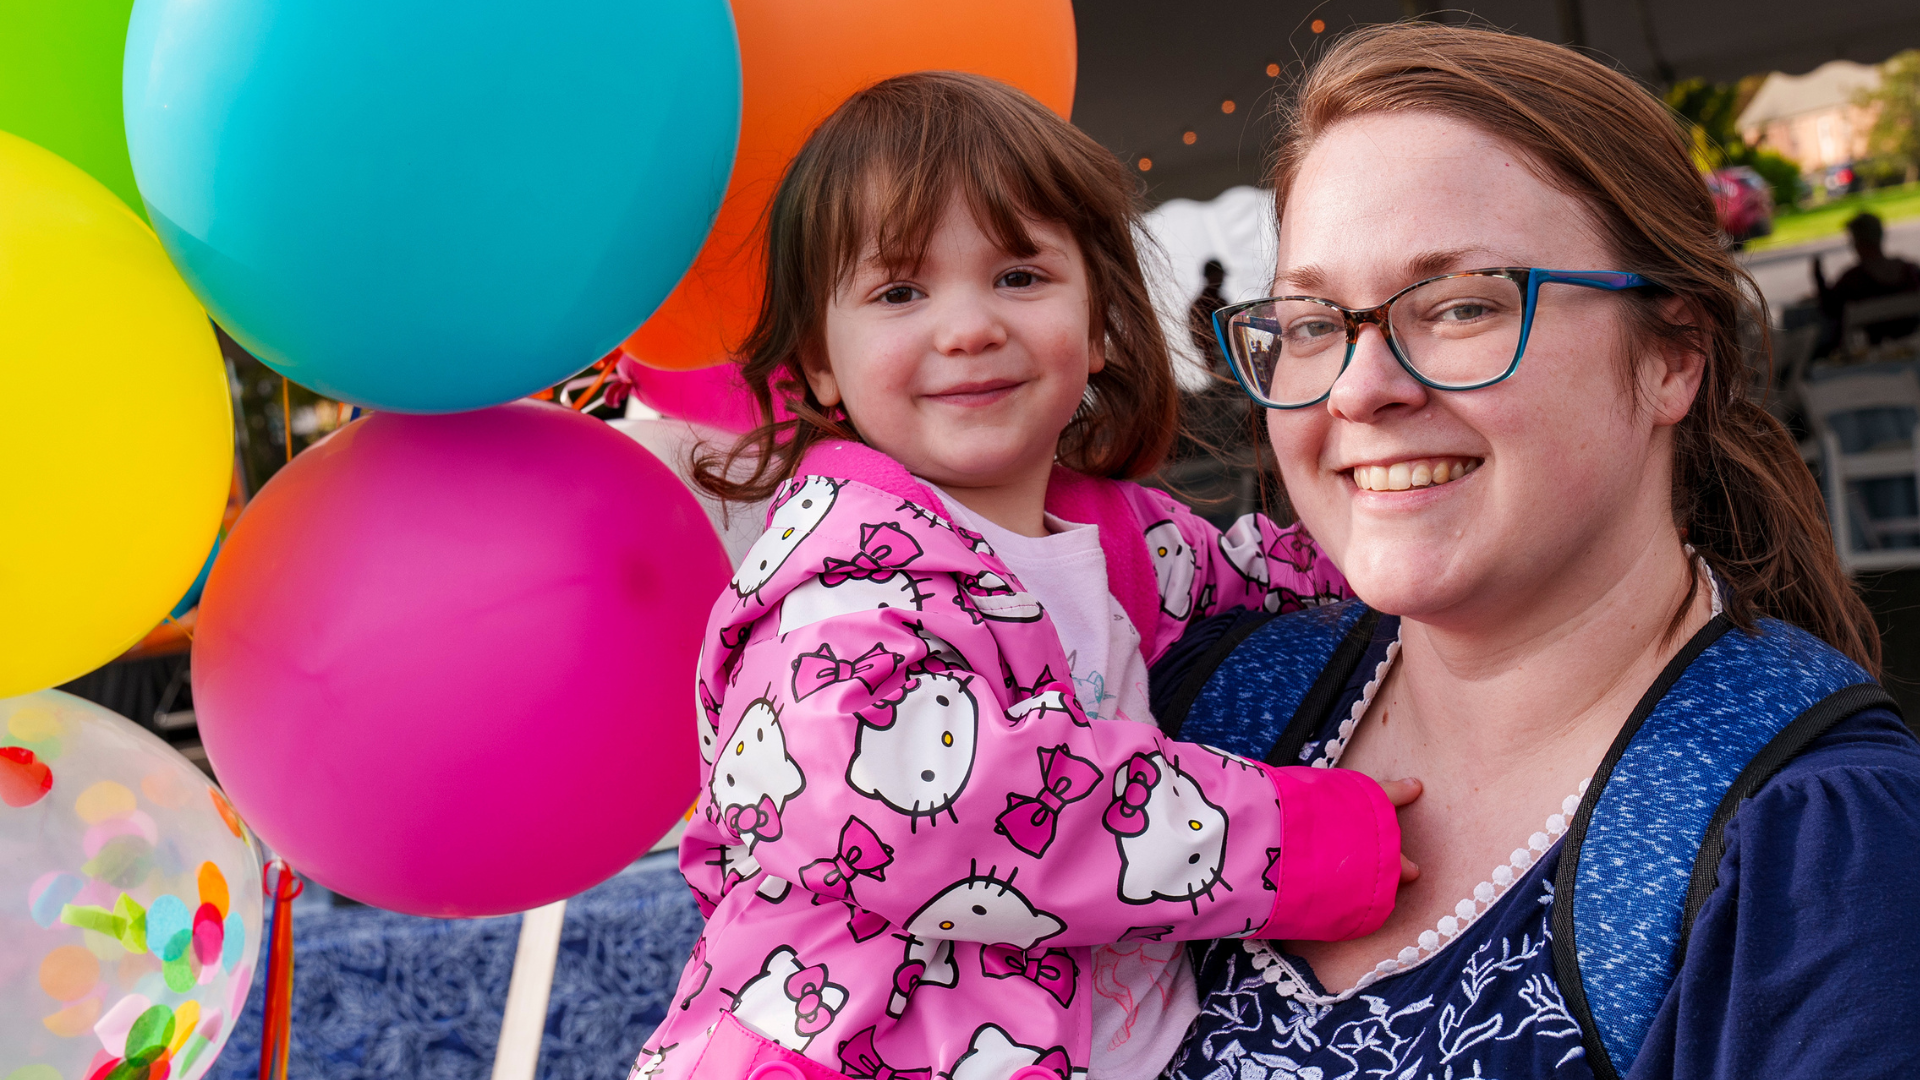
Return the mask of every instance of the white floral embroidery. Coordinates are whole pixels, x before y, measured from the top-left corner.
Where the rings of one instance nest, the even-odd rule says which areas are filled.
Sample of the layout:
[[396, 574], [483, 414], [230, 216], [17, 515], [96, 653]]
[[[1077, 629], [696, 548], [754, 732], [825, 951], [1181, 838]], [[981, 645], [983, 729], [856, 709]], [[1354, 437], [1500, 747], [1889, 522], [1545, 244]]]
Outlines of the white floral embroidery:
[[1196, 1033], [1168, 1071], [1177, 1080], [1355, 1080], [1360, 1077], [1402, 1080], [1458, 1080], [1481, 1076], [1512, 1054], [1489, 1054], [1497, 1045], [1525, 1039], [1548, 1042], [1547, 1053], [1556, 1056], [1555, 1070], [1585, 1055], [1579, 1031], [1549, 972], [1542, 971], [1552, 942], [1548, 914], [1554, 896], [1551, 882], [1541, 881], [1536, 899], [1540, 922], [1478, 945], [1466, 960], [1452, 989], [1397, 1004], [1375, 995], [1359, 996], [1366, 1014], [1322, 1029], [1334, 1013], [1333, 1005], [1263, 994], [1265, 979], [1240, 980], [1207, 996]]

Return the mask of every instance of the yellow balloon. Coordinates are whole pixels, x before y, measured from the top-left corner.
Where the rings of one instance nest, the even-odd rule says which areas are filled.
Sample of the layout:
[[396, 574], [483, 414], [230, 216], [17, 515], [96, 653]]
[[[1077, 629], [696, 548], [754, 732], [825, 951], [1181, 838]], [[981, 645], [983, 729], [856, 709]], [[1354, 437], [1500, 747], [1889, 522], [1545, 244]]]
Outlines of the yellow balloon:
[[225, 502], [233, 462], [232, 417], [224, 366], [211, 325], [148, 227], [105, 187], [81, 170], [38, 146], [0, 131], [0, 699], [76, 678], [117, 656], [154, 627], [189, 588], [215, 540]]

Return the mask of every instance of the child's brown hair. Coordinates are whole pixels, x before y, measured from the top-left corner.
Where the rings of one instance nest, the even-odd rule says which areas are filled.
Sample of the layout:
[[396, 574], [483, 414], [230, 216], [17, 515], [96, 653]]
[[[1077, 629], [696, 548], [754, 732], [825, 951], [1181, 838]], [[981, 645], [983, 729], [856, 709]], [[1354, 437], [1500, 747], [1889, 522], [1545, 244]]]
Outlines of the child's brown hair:
[[[1061, 436], [1057, 458], [1070, 468], [1097, 476], [1131, 478], [1150, 472], [1162, 462], [1177, 430], [1178, 398], [1167, 349], [1139, 264], [1135, 239], [1141, 204], [1133, 178], [1113, 155], [1028, 95], [991, 79], [955, 72], [924, 72], [888, 79], [854, 95], [816, 128], [787, 171], [767, 213], [765, 290], [757, 322], [742, 348], [743, 381], [755, 397], [763, 423], [722, 453], [706, 453], [695, 464], [694, 479], [709, 492], [730, 500], [762, 500], [794, 473], [807, 448], [826, 438], [861, 438], [843, 409], [822, 407], [800, 369], [803, 352], [824, 347], [824, 319], [832, 295], [872, 244], [886, 266], [909, 269], [919, 263], [949, 202], [958, 195], [986, 233], [1018, 258], [1037, 253], [1027, 222], [1056, 222], [1072, 233], [1087, 267], [1093, 340], [1104, 345], [1105, 367], [1089, 378], [1086, 399]], [[777, 419], [774, 403], [777, 394], [792, 418]]]

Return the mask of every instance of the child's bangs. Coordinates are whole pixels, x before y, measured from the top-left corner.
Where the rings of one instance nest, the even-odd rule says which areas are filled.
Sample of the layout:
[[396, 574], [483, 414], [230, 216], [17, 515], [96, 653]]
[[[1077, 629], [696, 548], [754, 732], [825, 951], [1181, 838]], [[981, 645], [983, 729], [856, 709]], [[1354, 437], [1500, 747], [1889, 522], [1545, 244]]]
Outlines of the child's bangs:
[[866, 260], [871, 259], [891, 274], [908, 274], [920, 265], [943, 216], [956, 199], [965, 205], [982, 231], [1015, 258], [1029, 258], [1039, 251], [1029, 229], [1034, 221], [1054, 221], [1071, 226], [1070, 206], [1058, 176], [1061, 163], [1046, 154], [946, 118], [947, 122], [894, 131], [897, 136], [846, 163], [849, 183], [830, 185], [836, 204], [828, 213], [834, 253], [832, 281], [843, 281]]

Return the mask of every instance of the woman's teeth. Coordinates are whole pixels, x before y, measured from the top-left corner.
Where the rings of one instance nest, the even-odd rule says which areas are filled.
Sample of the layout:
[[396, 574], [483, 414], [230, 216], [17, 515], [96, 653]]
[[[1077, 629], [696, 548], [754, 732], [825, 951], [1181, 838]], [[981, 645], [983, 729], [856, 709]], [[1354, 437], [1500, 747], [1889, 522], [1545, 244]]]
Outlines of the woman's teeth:
[[1389, 465], [1356, 466], [1351, 470], [1354, 482], [1361, 490], [1384, 491], [1395, 491], [1439, 485], [1458, 479], [1476, 469], [1480, 463], [1480, 459], [1462, 458], [1429, 458], [1399, 462]]

